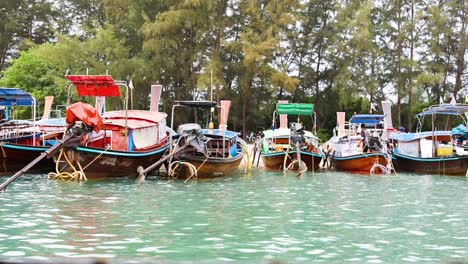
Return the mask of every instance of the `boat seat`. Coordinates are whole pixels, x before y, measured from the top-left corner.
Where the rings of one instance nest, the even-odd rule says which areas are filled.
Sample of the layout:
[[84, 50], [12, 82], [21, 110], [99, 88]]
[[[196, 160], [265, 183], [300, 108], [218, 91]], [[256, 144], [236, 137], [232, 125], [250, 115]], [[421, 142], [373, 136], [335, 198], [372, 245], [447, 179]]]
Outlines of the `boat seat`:
[[[227, 147], [226, 147], [224, 151], [224, 153], [222, 148], [208, 148], [208, 156], [215, 157], [228, 157], [230, 155], [232, 156], [233, 153], [231, 153], [231, 148]], [[234, 156], [236, 156], [235, 154]]]
[[55, 132], [51, 133], [48, 133], [41, 135], [41, 140], [46, 140], [62, 137], [63, 133], [64, 132]]

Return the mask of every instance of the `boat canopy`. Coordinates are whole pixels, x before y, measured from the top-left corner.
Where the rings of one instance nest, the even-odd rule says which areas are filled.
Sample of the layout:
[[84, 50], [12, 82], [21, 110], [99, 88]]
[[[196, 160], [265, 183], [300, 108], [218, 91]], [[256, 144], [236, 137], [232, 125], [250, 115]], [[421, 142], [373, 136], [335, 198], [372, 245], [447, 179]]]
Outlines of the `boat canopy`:
[[277, 104], [276, 105], [276, 110], [278, 114], [302, 115], [312, 115], [313, 113], [314, 108], [314, 104], [294, 103], [290, 103], [282, 104], [284, 103], [279, 103]]
[[227, 130], [213, 129], [202, 129], [202, 134], [207, 136], [218, 137], [222, 137], [230, 139], [235, 139], [238, 135], [236, 132]]
[[423, 116], [435, 114], [454, 115], [463, 115], [463, 114], [468, 112], [468, 104], [442, 104], [440, 105], [432, 106], [417, 115], [418, 116]]
[[0, 88], [0, 106], [32, 106], [36, 104], [35, 99], [28, 93], [18, 88]]
[[112, 77], [108, 75], [66, 75], [65, 77], [73, 84], [76, 86], [77, 92], [79, 96], [112, 96], [116, 97], [120, 96], [120, 92], [119, 87], [114, 81]]
[[217, 103], [213, 101], [175, 101], [174, 103], [182, 106], [193, 107], [208, 108], [213, 107], [217, 105]]
[[423, 138], [430, 137], [435, 136], [433, 137], [442, 136], [450, 136], [452, 135], [452, 131], [433, 131], [435, 132], [429, 131], [425, 131], [427, 132], [411, 133], [398, 133], [391, 136], [392, 139], [399, 141], [407, 142], [417, 140]]
[[157, 123], [163, 122], [166, 119], [167, 115], [166, 113], [154, 111], [136, 110], [128, 110], [127, 113], [124, 111], [112, 111], [106, 112], [102, 114], [102, 118], [107, 120], [116, 119], [121, 119], [127, 117], [128, 119], [143, 120], [150, 122]]
[[[282, 138], [287, 138], [290, 136], [291, 132], [292, 131], [288, 128], [280, 128], [273, 130], [269, 130], [263, 131], [264, 137], [269, 139], [270, 138], [279, 138], [284, 137]], [[304, 130], [304, 136], [307, 137], [314, 137], [311, 131]]]
[[385, 115], [365, 114], [358, 114], [360, 115], [356, 115], [352, 116], [350, 120], [349, 120], [351, 124], [359, 124], [372, 125], [376, 125], [383, 122]]

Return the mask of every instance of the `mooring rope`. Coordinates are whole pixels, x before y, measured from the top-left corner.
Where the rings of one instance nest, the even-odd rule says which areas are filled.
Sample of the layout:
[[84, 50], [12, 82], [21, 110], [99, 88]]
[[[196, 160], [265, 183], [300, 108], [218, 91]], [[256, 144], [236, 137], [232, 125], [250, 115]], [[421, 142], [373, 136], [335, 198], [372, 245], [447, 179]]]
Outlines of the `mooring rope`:
[[250, 155], [248, 151], [248, 147], [246, 142], [243, 140], [239, 138], [238, 137], [239, 144], [243, 150], [246, 154], [244, 157], [245, 163], [246, 163], [246, 167], [244, 173], [247, 173], [247, 171], [250, 171], [252, 167], [250, 161]]
[[393, 164], [392, 157], [392, 155], [387, 154], [386, 157], [387, 155], [386, 161], [387, 159], [387, 168], [390, 173], [393, 171], [397, 176], [398, 174]]
[[[283, 172], [285, 175], [290, 171], [293, 169], [295, 164], [298, 164], [298, 172], [297, 176], [302, 176], [307, 170], [307, 166], [305, 162], [299, 159], [295, 160], [293, 160], [287, 167], [286, 165], [287, 159], [289, 156], [289, 151], [290, 147], [288, 144], [288, 147], [285, 153], [285, 157], [283, 163]], [[300, 151], [299, 149], [296, 151]]]
[[284, 173], [286, 174], [293, 169], [295, 164], [298, 164], [298, 171], [296, 176], [303, 176], [303, 175], [307, 170], [307, 166], [305, 162], [301, 160], [295, 160], [291, 162], [285, 170], [284, 168]]
[[87, 168], [93, 163], [101, 156], [105, 153], [111, 148], [110, 144], [104, 151], [97, 156], [82, 169], [85, 170]]
[[176, 161], [175, 161], [171, 163], [169, 167], [169, 175], [174, 178], [177, 173], [176, 174], [176, 170], [181, 169], [182, 169], [183, 166], [186, 166], [191, 174], [187, 179], [189, 179], [193, 177], [193, 175], [196, 180], [197, 178], [197, 171], [196, 167], [192, 164], [188, 162]]
[[[48, 179], [58, 180], [69, 181], [87, 181], [87, 178], [79, 162], [77, 161], [76, 161], [79, 168], [79, 170], [77, 170], [68, 157], [63, 148], [62, 148], [60, 152], [59, 156], [56, 161], [56, 172], [52, 172], [48, 173]], [[58, 167], [59, 167], [60, 161], [63, 155], [64, 159], [68, 162], [67, 163], [73, 171], [72, 172], [60, 171]]]
[[380, 173], [377, 173], [376, 169], [380, 169], [382, 172], [382, 174], [390, 174], [390, 172], [387, 168], [387, 167], [383, 165], [376, 162], [375, 164], [374, 162], [374, 164], [370, 170], [370, 174], [373, 175], [377, 175]]
[[0, 146], [2, 150], [2, 154], [3, 158], [2, 163], [4, 171], [7, 171], [6, 162], [7, 164], [7, 158], [6, 160], [7, 156], [6, 153], [3, 147], [4, 142], [0, 142]]
[[175, 178], [177, 173], [176, 170], [180, 170], [183, 166], [187, 167], [190, 173], [190, 176], [183, 182], [185, 183], [193, 177], [196, 181], [198, 178], [198, 172], [199, 170], [209, 158], [209, 156], [207, 156], [205, 160], [201, 163], [201, 165], [197, 168], [192, 164], [188, 162], [182, 161], [176, 161], [172, 162], [169, 166], [169, 176]]
[[[94, 163], [94, 162], [111, 148], [109, 145], [104, 151], [97, 156], [90, 162], [84, 167], [82, 167], [79, 161], [75, 159], [73, 159], [77, 165], [79, 169], [76, 168], [71, 161], [66, 153], [62, 147], [62, 149], [56, 162], [56, 172], [51, 172], [47, 175], [49, 179], [55, 179], [67, 181], [88, 181], [84, 170]], [[60, 171], [58, 167], [59, 166], [62, 155], [72, 170], [72, 172]]]
[[5, 160], [7, 157], [6, 153], [3, 147], [4, 143], [5, 142], [1, 142], [0, 145], [0, 147], [2, 151], [2, 155]]
[[286, 165], [287, 159], [289, 156], [289, 152], [290, 146], [288, 145], [287, 149], [286, 149], [284, 158], [283, 163], [283, 171], [287, 170], [286, 169]]

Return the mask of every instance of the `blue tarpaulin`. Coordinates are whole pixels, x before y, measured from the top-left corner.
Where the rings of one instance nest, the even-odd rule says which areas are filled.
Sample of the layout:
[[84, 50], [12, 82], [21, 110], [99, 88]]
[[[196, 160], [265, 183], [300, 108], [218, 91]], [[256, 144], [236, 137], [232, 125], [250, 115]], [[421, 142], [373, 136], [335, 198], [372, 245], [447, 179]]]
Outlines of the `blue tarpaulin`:
[[456, 127], [452, 129], [452, 134], [454, 135], [458, 135], [462, 136], [466, 139], [468, 139], [468, 127], [467, 127], [462, 124], [461, 124]]
[[0, 88], [0, 106], [30, 106], [34, 105], [34, 98], [28, 93], [20, 89], [16, 88]]

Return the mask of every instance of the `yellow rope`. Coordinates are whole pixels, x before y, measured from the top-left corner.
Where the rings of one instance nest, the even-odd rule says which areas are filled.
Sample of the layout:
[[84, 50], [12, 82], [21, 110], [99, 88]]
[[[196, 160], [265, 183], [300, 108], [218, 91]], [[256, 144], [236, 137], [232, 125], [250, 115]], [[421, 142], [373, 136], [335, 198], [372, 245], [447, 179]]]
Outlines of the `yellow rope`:
[[[68, 157], [63, 148], [62, 148], [60, 152], [59, 156], [56, 161], [56, 172], [50, 172], [48, 175], [48, 179], [60, 180], [65, 181], [87, 181], [87, 179], [79, 162], [77, 162], [77, 164], [79, 168], [79, 170], [77, 170]], [[63, 156], [72, 170], [72, 172], [60, 171], [59, 168], [60, 161], [62, 157]]]
[[242, 144], [240, 144], [241, 148], [243, 149], [246, 154], [245, 159], [244, 157], [247, 166], [246, 167], [246, 171], [244, 172], [247, 172], [247, 170], [251, 170], [250, 155], [247, 148]]
[[287, 159], [289, 156], [289, 150], [290, 146], [289, 144], [285, 153], [284, 161], [283, 162], [283, 171], [287, 170], [286, 169], [286, 163]]

